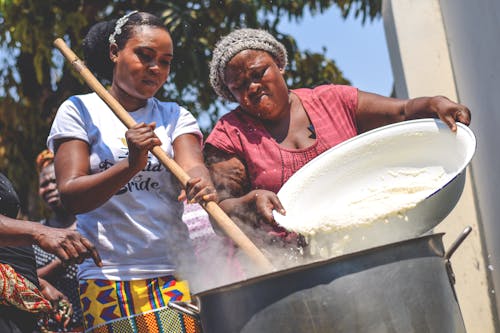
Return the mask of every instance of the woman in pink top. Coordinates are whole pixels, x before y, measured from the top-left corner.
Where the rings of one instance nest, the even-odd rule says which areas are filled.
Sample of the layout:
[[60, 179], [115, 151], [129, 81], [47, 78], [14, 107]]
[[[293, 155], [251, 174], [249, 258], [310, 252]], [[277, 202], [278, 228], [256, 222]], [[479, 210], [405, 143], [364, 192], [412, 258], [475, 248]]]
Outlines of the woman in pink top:
[[306, 163], [328, 149], [360, 133], [388, 124], [411, 119], [431, 117], [443, 120], [452, 130], [456, 131], [456, 121], [469, 125], [471, 117], [469, 109], [442, 96], [417, 98], [407, 100], [395, 99], [361, 91], [353, 87], [336, 85], [325, 85], [310, 89], [289, 90], [284, 78], [287, 56], [284, 46], [266, 31], [253, 29], [239, 29], [222, 38], [215, 47], [210, 67], [211, 85], [219, 96], [227, 100], [239, 103], [238, 107], [221, 118], [207, 139], [204, 153], [219, 195], [221, 208], [236, 221], [242, 220], [247, 224], [280, 230], [273, 218], [272, 209], [285, 215], [285, 211], [276, 194], [283, 184]]

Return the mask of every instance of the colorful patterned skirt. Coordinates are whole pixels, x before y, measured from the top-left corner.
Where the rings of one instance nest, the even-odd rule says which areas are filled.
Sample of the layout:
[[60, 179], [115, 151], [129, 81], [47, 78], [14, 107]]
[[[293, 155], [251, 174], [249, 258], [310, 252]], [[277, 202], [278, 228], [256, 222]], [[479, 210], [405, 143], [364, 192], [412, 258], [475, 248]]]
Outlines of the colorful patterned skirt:
[[7, 264], [0, 263], [0, 305], [4, 305], [20, 309], [21, 310], [33, 313], [46, 313], [52, 310], [52, 305], [42, 294], [40, 290], [29, 280], [15, 271], [13, 267]]
[[196, 321], [191, 317], [179, 313], [167, 307], [169, 301], [190, 301], [190, 295], [187, 281], [178, 281], [172, 276], [167, 276], [152, 279], [128, 281], [92, 280], [80, 281], [80, 296], [86, 328], [85, 332], [100, 333], [123, 333], [163, 332], [174, 333], [194, 333], [201, 332]]

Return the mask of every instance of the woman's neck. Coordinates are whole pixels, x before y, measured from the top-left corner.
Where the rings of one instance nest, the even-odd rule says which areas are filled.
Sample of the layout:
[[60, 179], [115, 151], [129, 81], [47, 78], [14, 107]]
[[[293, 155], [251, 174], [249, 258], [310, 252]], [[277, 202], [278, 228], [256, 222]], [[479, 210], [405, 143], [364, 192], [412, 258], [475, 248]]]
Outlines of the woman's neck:
[[145, 106], [148, 100], [144, 99], [139, 99], [129, 94], [123, 89], [114, 83], [113, 83], [110, 89], [111, 94], [120, 104], [126, 110], [130, 112], [137, 110]]
[[293, 112], [295, 103], [294, 101], [293, 94], [289, 93], [288, 98], [288, 103], [286, 103], [280, 113], [279, 117], [273, 120], [269, 120], [263, 121], [264, 125], [273, 138], [279, 143], [283, 141], [287, 136], [290, 128], [291, 114]]
[[290, 149], [303, 149], [309, 147], [315, 143], [316, 139], [316, 133], [311, 121], [300, 100], [295, 94], [290, 94], [289, 103], [288, 102], [289, 108], [286, 113], [286, 117], [281, 118], [281, 122], [277, 123], [272, 126], [266, 127], [273, 138], [283, 147]]

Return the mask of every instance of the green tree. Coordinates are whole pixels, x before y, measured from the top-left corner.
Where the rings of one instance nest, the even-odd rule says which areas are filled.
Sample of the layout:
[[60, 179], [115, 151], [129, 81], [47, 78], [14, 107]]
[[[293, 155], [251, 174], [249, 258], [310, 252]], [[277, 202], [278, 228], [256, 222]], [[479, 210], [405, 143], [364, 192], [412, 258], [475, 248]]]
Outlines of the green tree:
[[53, 46], [53, 40], [62, 36], [75, 53], [81, 55], [81, 42], [87, 30], [96, 22], [119, 17], [132, 8], [154, 13], [163, 18], [172, 35], [175, 44], [175, 59], [169, 81], [159, 93], [159, 98], [174, 100], [185, 106], [201, 119], [205, 119], [203, 129], [206, 133], [226, 108], [225, 103], [215, 102], [217, 98], [208, 83], [208, 64], [211, 57], [211, 49], [219, 37], [228, 33], [236, 27], [266, 28], [285, 45], [289, 53], [290, 63], [287, 69], [287, 79], [291, 86], [312, 86], [326, 82], [350, 84], [333, 61], [325, 56], [325, 50], [321, 53], [313, 53], [299, 50], [293, 37], [276, 30], [281, 20], [294, 20], [299, 22], [308, 10], [312, 15], [320, 13], [333, 6], [339, 7], [344, 18], [351, 14], [359, 17], [362, 23], [380, 17], [382, 0], [311, 0], [307, 1], [207, 0], [188, 1], [136, 0], [105, 1], [97, 0], [0, 0], [0, 168], [16, 185], [25, 213], [32, 217], [39, 217], [41, 210], [37, 194], [37, 177], [34, 165], [35, 156], [45, 147], [45, 141], [54, 115], [61, 102], [72, 94], [89, 92], [89, 89]]

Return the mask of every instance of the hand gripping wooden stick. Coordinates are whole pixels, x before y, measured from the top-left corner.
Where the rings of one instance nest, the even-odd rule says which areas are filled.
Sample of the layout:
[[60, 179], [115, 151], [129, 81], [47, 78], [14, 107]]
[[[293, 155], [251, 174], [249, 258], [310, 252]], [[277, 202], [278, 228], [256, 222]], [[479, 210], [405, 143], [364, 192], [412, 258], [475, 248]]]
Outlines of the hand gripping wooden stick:
[[[85, 65], [60, 37], [54, 41], [55, 48], [56, 46], [63, 55], [72, 65], [75, 70], [79, 72], [89, 87], [104, 101], [127, 128], [129, 128], [135, 125], [135, 121], [114, 97], [106, 90]], [[227, 215], [215, 202], [211, 201], [202, 206], [224, 232], [230, 238], [265, 272], [275, 270], [273, 266], [263, 254], [255, 245]], [[169, 170], [170, 170], [185, 188], [187, 182], [190, 178], [188, 174], [171, 158], [158, 146], [156, 146], [150, 150], [156, 158]]]

